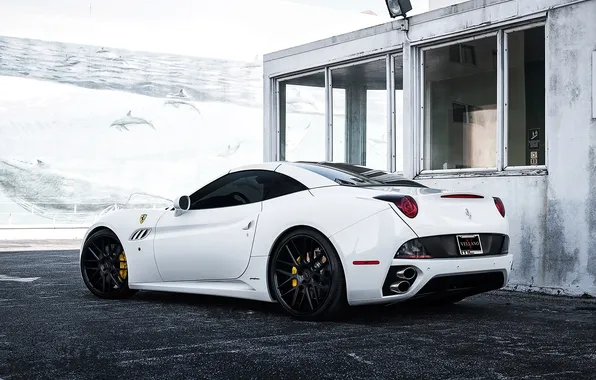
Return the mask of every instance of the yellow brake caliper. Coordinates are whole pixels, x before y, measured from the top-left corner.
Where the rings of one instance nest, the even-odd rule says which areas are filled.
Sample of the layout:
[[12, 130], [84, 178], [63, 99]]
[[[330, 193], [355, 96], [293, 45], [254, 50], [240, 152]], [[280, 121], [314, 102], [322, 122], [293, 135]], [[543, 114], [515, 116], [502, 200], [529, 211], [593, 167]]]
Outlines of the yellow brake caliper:
[[[297, 279], [292, 279], [292, 287], [296, 287], [298, 284], [298, 283]], [[292, 273], [293, 275], [297, 274], [297, 269], [294, 265], [292, 268]], [[297, 262], [298, 263], [300, 263], [300, 257], [298, 257]]]
[[125, 253], [126, 252], [122, 251], [119, 257], [119, 266], [120, 272], [119, 270], [120, 277], [124, 280], [126, 279], [127, 275], [127, 265]]

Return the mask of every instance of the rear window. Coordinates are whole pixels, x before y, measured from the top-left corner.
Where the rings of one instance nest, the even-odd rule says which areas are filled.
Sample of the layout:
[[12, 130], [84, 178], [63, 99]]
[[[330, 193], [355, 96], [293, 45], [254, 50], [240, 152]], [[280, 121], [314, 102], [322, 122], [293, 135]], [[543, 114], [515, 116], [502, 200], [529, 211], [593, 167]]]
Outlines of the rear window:
[[396, 173], [391, 173], [381, 170], [373, 169], [362, 166], [343, 163], [329, 163], [295, 162], [293, 164], [321, 175], [341, 185], [350, 186], [395, 186], [418, 187], [425, 188], [426, 186], [406, 178]]

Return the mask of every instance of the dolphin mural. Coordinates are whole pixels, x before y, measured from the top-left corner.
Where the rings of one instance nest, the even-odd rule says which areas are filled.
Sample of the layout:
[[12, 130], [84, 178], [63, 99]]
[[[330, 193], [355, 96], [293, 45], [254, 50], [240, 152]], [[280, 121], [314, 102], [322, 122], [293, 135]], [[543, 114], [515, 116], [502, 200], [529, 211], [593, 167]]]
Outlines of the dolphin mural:
[[223, 152], [218, 154], [219, 157], [228, 157], [236, 153], [238, 150], [243, 141], [241, 141], [233, 146], [229, 144], [228, 145], [226, 151]]
[[200, 114], [200, 110], [194, 105], [193, 104], [183, 100], [173, 99], [169, 99], [164, 102], [164, 106], [167, 105], [171, 105], [176, 108], [178, 108], [182, 105], [185, 105], [195, 110]]
[[[26, 218], [34, 223], [45, 223], [54, 219], [61, 222], [72, 223], [92, 222], [96, 214], [117, 203], [121, 207], [130, 202], [130, 207], [139, 207], [168, 206], [171, 202], [156, 194], [146, 193], [141, 189], [94, 182], [74, 174], [53, 169], [51, 165], [46, 164], [41, 166], [33, 162], [17, 160], [0, 157], [0, 196], [14, 203], [14, 205], [0, 204], [0, 212], [29, 213]], [[77, 214], [74, 213], [74, 204], [77, 204]], [[132, 201], [133, 194], [136, 198]], [[13, 206], [15, 211], [10, 211]]]
[[189, 98], [189, 97], [184, 90], [185, 89], [180, 89], [180, 91], [174, 94], [169, 94], [165, 97], [172, 98]]
[[170, 105], [178, 109], [182, 104], [196, 110], [200, 115], [200, 111], [195, 105], [184, 99], [192, 99], [188, 95], [184, 90], [185, 89], [181, 89], [177, 93], [165, 95], [168, 99], [164, 102], [164, 106], [166, 105]]
[[123, 130], [130, 131], [126, 125], [142, 125], [144, 124], [149, 126], [153, 129], [156, 130], [152, 123], [142, 118], [132, 116], [130, 110], [126, 116], [118, 119], [113, 122], [109, 127], [114, 127], [121, 131]]

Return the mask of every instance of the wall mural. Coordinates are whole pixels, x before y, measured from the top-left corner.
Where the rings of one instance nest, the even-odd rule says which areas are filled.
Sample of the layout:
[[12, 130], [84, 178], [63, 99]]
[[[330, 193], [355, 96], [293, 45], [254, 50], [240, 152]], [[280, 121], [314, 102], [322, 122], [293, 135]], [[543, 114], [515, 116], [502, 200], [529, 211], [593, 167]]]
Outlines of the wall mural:
[[243, 62], [125, 50], [27, 39], [0, 37], [0, 187], [0, 224], [13, 223], [48, 223], [49, 218], [65, 223], [90, 221], [88, 213], [98, 213], [114, 203], [125, 203], [134, 192], [145, 194], [133, 197], [139, 202], [168, 204], [161, 197], [169, 198], [190, 193], [206, 182], [233, 166], [262, 161], [262, 67], [260, 61]]

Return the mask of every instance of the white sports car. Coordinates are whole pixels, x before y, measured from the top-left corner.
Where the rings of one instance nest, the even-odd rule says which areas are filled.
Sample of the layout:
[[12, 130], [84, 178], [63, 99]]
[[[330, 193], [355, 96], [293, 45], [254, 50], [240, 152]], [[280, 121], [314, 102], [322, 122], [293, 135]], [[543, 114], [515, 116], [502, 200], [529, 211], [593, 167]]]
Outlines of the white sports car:
[[291, 316], [307, 319], [327, 318], [337, 315], [348, 305], [391, 303], [427, 297], [454, 303], [466, 297], [500, 288], [507, 283], [512, 264], [512, 256], [509, 252], [508, 224], [503, 203], [499, 198], [470, 192], [455, 192], [429, 188], [395, 174], [354, 165], [324, 162], [269, 162], [234, 169], [204, 186], [189, 196], [177, 197], [173, 206], [165, 209], [122, 209], [103, 215], [85, 234], [80, 254], [81, 271], [84, 282], [93, 294], [107, 298], [129, 296], [139, 290], [166, 291], [224, 296], [279, 303]]

